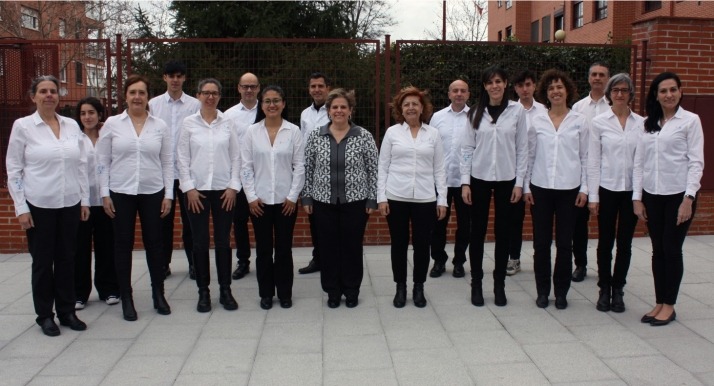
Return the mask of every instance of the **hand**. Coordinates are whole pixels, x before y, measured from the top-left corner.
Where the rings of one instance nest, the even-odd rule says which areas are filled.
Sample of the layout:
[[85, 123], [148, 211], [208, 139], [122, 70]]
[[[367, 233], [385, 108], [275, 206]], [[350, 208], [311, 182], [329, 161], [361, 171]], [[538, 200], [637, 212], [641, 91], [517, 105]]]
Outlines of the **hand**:
[[633, 200], [633, 210], [635, 215], [642, 221], [647, 222], [648, 218], [647, 219], [646, 209], [643, 203], [639, 200]]
[[446, 217], [447, 207], [445, 206], [437, 206], [437, 210], [436, 212], [438, 221], [439, 220], [441, 220], [445, 218]]
[[296, 203], [286, 199], [284, 203], [283, 202], [283, 207], [281, 213], [285, 216], [289, 216], [293, 214], [295, 212], [296, 208]]
[[28, 211], [28, 213], [24, 213], [19, 216], [18, 215], [18, 219], [22, 229], [25, 230], [34, 227], [34, 223], [31, 215]]
[[80, 220], [83, 221], [88, 221], [89, 218], [91, 213], [90, 210], [91, 209], [87, 206], [83, 206], [81, 207]]
[[160, 217], [163, 218], [167, 216], [170, 213], [172, 205], [174, 204], [172, 199], [163, 198], [161, 206], [161, 213]]
[[257, 199], [252, 202], [249, 203], [249, 210], [252, 215], [256, 217], [258, 217], [262, 216], [264, 212], [263, 212], [262, 208], [264, 204], [262, 202], [260, 199]]
[[305, 205], [304, 204], [303, 209], [307, 215], [312, 215], [313, 211], [313, 209], [312, 205]]
[[366, 214], [370, 215], [371, 214], [375, 211], [373, 208], [366, 208]]
[[530, 205], [534, 205], [534, 199], [532, 193], [525, 193], [524, 196], [524, 201]]
[[599, 211], [599, 203], [597, 202], [589, 202], [588, 205], [589, 210], [592, 215], [597, 216]]
[[470, 186], [466, 185], [462, 185], [462, 199], [466, 205], [472, 205], [471, 197], [471, 193]]
[[677, 226], [691, 219], [692, 215], [692, 201], [688, 198], [685, 197], [680, 205], [678, 209], [677, 218]]
[[112, 199], [109, 197], [104, 197], [102, 198], [103, 204], [103, 208], [108, 217], [112, 219], [116, 218], [115, 217], [115, 210]]
[[579, 192], [576, 199], [575, 204], [575, 206], [581, 208], [585, 206], [587, 202], [587, 196], [585, 193]]
[[230, 211], [234, 208], [236, 199], [236, 195], [237, 193], [234, 189], [228, 188], [227, 188], [221, 196], [220, 199], [223, 200], [222, 207], [225, 211]]
[[510, 201], [513, 204], [517, 203], [521, 200], [522, 196], [522, 187], [514, 187], [512, 193]]
[[388, 216], [390, 212], [389, 206], [388, 202], [382, 202], [378, 204], [378, 208], [380, 212], [383, 216]]
[[206, 197], [195, 189], [193, 189], [186, 192], [186, 197], [188, 205], [189, 210], [193, 213], [199, 213], [205, 208], [200, 200]]

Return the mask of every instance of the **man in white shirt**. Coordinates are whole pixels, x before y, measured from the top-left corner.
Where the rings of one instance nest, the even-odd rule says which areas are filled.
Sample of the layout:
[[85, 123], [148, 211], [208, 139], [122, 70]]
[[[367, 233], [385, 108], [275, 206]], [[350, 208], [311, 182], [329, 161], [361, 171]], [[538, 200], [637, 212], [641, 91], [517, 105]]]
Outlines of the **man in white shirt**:
[[[239, 144], [242, 146], [243, 142], [243, 137], [249, 126], [255, 123], [256, 116], [259, 108], [257, 97], [260, 92], [260, 84], [256, 75], [248, 72], [242, 75], [237, 86], [241, 98], [239, 103], [225, 111], [225, 115], [232, 120], [237, 131]], [[251, 253], [250, 243], [248, 230], [249, 208], [244, 189], [237, 194], [233, 223], [236, 248], [237, 266], [232, 275], [233, 280], [240, 279], [250, 272], [249, 268]]]
[[[535, 101], [534, 96], [537, 79], [534, 73], [529, 70], [525, 70], [518, 74], [512, 81], [516, 92], [519, 97], [519, 103], [523, 106], [526, 111], [527, 124], [530, 129], [531, 119], [537, 113], [547, 112], [547, 108], [539, 102]], [[509, 259], [506, 272], [508, 276], [514, 275], [521, 270], [520, 265], [520, 256], [522, 244], [522, 239], [523, 223], [525, 215], [525, 202], [522, 198], [518, 203], [514, 204], [510, 226]]]
[[[606, 86], [609, 80], [609, 69], [607, 65], [601, 62], [596, 62], [590, 65], [588, 79], [591, 89], [589, 95], [573, 105], [572, 110], [584, 114], [589, 122], [596, 116], [608, 110], [610, 107], [605, 97], [605, 92]], [[583, 281], [587, 273], [587, 248], [589, 228], [588, 223], [590, 215], [588, 205], [581, 208], [577, 208], [577, 215], [573, 237], [573, 253], [575, 265], [576, 266], [572, 275], [572, 281], [577, 282]]]
[[[300, 128], [303, 134], [305, 143], [311, 131], [316, 129], [328, 123], [329, 120], [325, 104], [327, 96], [331, 89], [331, 85], [329, 80], [324, 73], [316, 72], [310, 75], [309, 82], [309, 94], [314, 102], [301, 113], [300, 124]], [[313, 246], [312, 259], [307, 266], [298, 270], [300, 274], [306, 274], [320, 271], [320, 259], [317, 246], [318, 241], [316, 235], [316, 231], [312, 215], [308, 215], [310, 225], [311, 237]]]
[[[165, 64], [163, 79], [167, 85], [167, 92], [153, 98], [149, 101], [150, 113], [164, 121], [171, 131], [174, 160], [174, 189], [175, 195], [178, 199], [183, 226], [182, 231], [182, 237], [184, 248], [189, 264], [189, 275], [191, 279], [195, 278], [193, 266], [192, 250], [193, 248], [192, 235], [187, 215], [185, 199], [179, 188], [178, 170], [175, 157], [180, 129], [184, 119], [200, 110], [200, 102], [195, 98], [183, 92], [182, 86], [186, 80], [186, 67], [182, 62], [170, 61]], [[162, 226], [163, 252], [165, 260], [166, 277], [171, 274], [170, 265], [172, 259], [175, 204], [173, 202], [170, 213], [163, 220]]]
[[470, 231], [470, 207], [464, 203], [461, 193], [461, 184], [459, 167], [461, 142], [458, 134], [464, 126], [469, 125], [468, 116], [469, 108], [466, 104], [470, 96], [468, 84], [462, 80], [455, 80], [449, 85], [448, 97], [451, 102], [449, 106], [435, 113], [429, 124], [438, 130], [442, 140], [444, 150], [447, 188], [447, 209], [445, 218], [437, 221], [432, 234], [431, 245], [431, 258], [435, 261], [429, 276], [433, 278], [439, 277], [444, 273], [448, 256], [445, 250], [446, 242], [446, 232], [451, 210], [451, 204], [454, 202], [458, 227], [456, 228], [452, 277], [463, 277], [465, 273], [463, 265], [466, 260], [466, 251], [469, 245]]

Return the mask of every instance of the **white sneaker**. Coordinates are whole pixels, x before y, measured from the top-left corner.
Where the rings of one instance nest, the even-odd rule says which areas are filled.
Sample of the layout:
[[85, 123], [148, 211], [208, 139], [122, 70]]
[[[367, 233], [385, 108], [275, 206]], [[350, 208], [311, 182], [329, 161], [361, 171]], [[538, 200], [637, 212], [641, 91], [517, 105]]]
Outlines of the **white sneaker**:
[[113, 295], [111, 295], [107, 297], [105, 301], [107, 305], [114, 305], [119, 303], [120, 301], [118, 297]]
[[76, 301], [75, 306], [75, 310], [81, 310], [85, 308], [85, 302], [81, 301]]
[[506, 275], [510, 276], [514, 275], [521, 270], [520, 265], [520, 260], [518, 259], [512, 260], [510, 258], [507, 264]]

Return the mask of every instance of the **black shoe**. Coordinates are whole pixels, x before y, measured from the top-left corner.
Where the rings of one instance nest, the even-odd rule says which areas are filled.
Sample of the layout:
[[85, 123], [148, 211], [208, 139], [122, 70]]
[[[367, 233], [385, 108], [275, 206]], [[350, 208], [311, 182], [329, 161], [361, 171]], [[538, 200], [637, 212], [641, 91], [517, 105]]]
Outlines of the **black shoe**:
[[265, 310], [268, 310], [272, 308], [273, 300], [273, 298], [271, 297], [262, 297], [260, 301], [260, 307]]
[[171, 270], [169, 266], [166, 266], [165, 269], [165, 278], [167, 278], [172, 274]]
[[232, 279], [237, 280], [243, 278], [244, 276], [250, 272], [249, 265], [249, 263], [239, 262], [236, 269], [235, 270], [232, 275]]
[[290, 299], [280, 299], [279, 303], [280, 303], [281, 308], [287, 309], [292, 307], [292, 300]]
[[538, 295], [536, 301], [536, 303], [537, 307], [542, 308], [547, 308], [549, 305], [549, 300], [547, 295]]
[[196, 280], [196, 278], [195, 269], [193, 265], [190, 265], [189, 268], [189, 278], [192, 280]]
[[209, 312], [212, 307], [210, 296], [210, 292], [208, 288], [203, 288], [198, 290], [199, 297], [196, 308], [197, 311], [202, 313]]
[[652, 316], [645, 314], [641, 319], [641, 323], [650, 323], [655, 319], [654, 316]]
[[419, 308], [423, 308], [427, 305], [427, 301], [426, 298], [425, 300], [423, 283], [414, 283], [413, 290], [413, 301], [415, 306]]
[[346, 299], [345, 304], [347, 308], [353, 308], [357, 306], [358, 304], [358, 297], [356, 296], [346, 296]]
[[220, 292], [219, 303], [223, 305], [224, 309], [230, 311], [238, 309], [238, 304], [232, 294], [230, 287], [221, 287]]
[[587, 269], [584, 265], [583, 267], [577, 266], [579, 267], [576, 267], [572, 275], [572, 281], [575, 282], [582, 282], [587, 275]]
[[453, 269], [452, 276], [456, 278], [461, 278], [465, 276], [465, 271], [463, 265], [464, 264], [455, 264]]
[[669, 318], [662, 320], [655, 318], [657, 317], [652, 317], [652, 321], [651, 319], [650, 324], [652, 326], [663, 326], [668, 324], [676, 319], [676, 313], [677, 312], [673, 311]]
[[161, 288], [152, 289], [152, 294], [154, 310], [155, 308], [159, 314], [163, 315], [167, 315], [171, 314], [171, 309], [164, 296], [163, 283]]
[[329, 308], [338, 308], [340, 305], [341, 299], [339, 298], [328, 298], [327, 304]]
[[612, 288], [611, 308], [612, 312], [621, 313], [625, 311], [625, 305], [623, 297], [624, 297], [624, 292], [622, 288]]
[[445, 271], [445, 263], [435, 261], [433, 266], [430, 272], [429, 276], [433, 278], [437, 278], [441, 276]]
[[41, 327], [42, 331], [45, 335], [53, 337], [55, 336], [59, 336], [60, 332], [59, 328], [55, 322], [53, 318], [46, 318], [41, 321], [38, 321], [37, 324]]
[[307, 266], [299, 269], [298, 272], [301, 274], [308, 274], [318, 272], [320, 271], [320, 266], [318, 261], [313, 258], [308, 264]]
[[138, 318], [134, 305], [132, 294], [122, 294], [121, 298], [123, 315], [124, 320], [129, 321], [136, 321]]
[[83, 331], [87, 329], [87, 325], [76, 317], [75, 313], [69, 313], [71, 314], [64, 315], [60, 317], [58, 316], [59, 321], [61, 326], [66, 326], [75, 331]]
[[495, 299], [494, 301], [496, 306], [500, 306], [500, 307], [508, 305], [507, 304], [507, 300], [504, 287], [500, 286], [498, 287], [494, 287], [494, 291]]
[[567, 300], [565, 296], [556, 296], [555, 299], [555, 305], [557, 309], [565, 309], [568, 307], [568, 303]]
[[397, 283], [396, 286], [396, 293], [394, 297], [393, 302], [394, 307], [399, 308], [401, 308], [405, 306], [406, 302], [406, 283]]
[[596, 310], [604, 312], [610, 311], [611, 307], [610, 300], [610, 292], [611, 288], [608, 286], [601, 288], [599, 292], [599, 296], [598, 300], [596, 304]]
[[484, 305], [484, 301], [482, 289], [482, 283], [480, 282], [472, 282], [471, 287], [471, 303], [475, 306], [480, 307]]

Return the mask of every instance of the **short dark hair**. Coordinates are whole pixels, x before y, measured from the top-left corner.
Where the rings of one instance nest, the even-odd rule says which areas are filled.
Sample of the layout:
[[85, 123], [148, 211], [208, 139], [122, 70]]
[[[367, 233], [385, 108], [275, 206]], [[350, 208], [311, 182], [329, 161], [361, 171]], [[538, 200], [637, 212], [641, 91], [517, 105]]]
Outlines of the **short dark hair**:
[[433, 112], [433, 106], [430, 101], [428, 93], [413, 86], [409, 86], [402, 89], [399, 93], [395, 95], [392, 101], [392, 116], [400, 124], [405, 122], [401, 105], [407, 96], [417, 96], [423, 107], [422, 113], [420, 117], [421, 122], [428, 122]]
[[577, 89], [575, 84], [565, 72], [555, 69], [551, 69], [543, 73], [537, 85], [535, 96], [537, 101], [544, 104], [549, 109], [551, 108], [551, 104], [547, 97], [547, 90], [550, 85], [557, 80], [561, 80], [565, 87], [567, 95], [566, 98], [566, 105], [570, 109], [577, 98]]
[[175, 74], [184, 75], [187, 73], [187, 69], [186, 65], [180, 62], [171, 60], [173, 61], [169, 61], [165, 64], [163, 73], [164, 75], [168, 75]]
[[513, 78], [512, 83], [512, 84], [517, 85], [515, 84], [523, 83], [527, 80], [530, 79], [533, 83], [537, 83], [537, 78], [535, 74], [530, 70], [524, 70], [519, 73]]
[[324, 73], [320, 72], [314, 72], [310, 75], [308, 83], [309, 83], [309, 81], [314, 79], [318, 79], [322, 78], [324, 80], [325, 84], [327, 87], [331, 87], [331, 82], [330, 80]]
[[86, 104], [91, 105], [97, 112], [99, 116], [99, 122], [103, 122], [105, 113], [104, 107], [99, 99], [89, 96], [91, 97], [86, 97], [80, 100], [76, 106], [75, 114], [77, 123], [78, 123], [81, 130], [84, 131], [84, 127], [81, 121], [81, 107]]
[[610, 68], [609, 64], [603, 61], [596, 61], [591, 64], [588, 69], [588, 77], [590, 74], [590, 72], [593, 67], [597, 66], [601, 66], [606, 68], [608, 73], [608, 78], [610, 74]]

